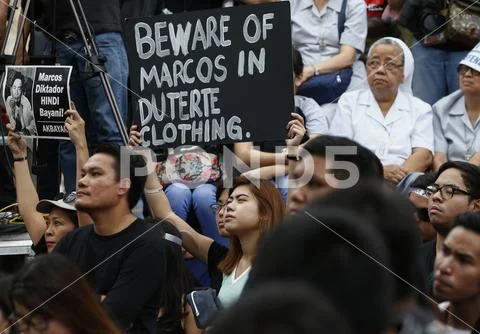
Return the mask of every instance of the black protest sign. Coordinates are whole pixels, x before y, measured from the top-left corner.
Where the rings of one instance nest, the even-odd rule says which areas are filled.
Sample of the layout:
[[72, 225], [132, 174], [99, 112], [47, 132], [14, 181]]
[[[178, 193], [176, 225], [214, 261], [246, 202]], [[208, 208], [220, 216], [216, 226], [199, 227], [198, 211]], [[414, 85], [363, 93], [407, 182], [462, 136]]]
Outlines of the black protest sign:
[[285, 127], [294, 108], [292, 73], [292, 50], [290, 26], [290, 10], [288, 1], [274, 4], [236, 7], [126, 20], [125, 27], [125, 37], [129, 62], [131, 86], [134, 93], [134, 122], [139, 125], [144, 145], [154, 148], [184, 145], [221, 144], [245, 141], [263, 141], [284, 139], [286, 134]]
[[66, 117], [65, 112], [69, 107], [69, 83], [71, 71], [71, 66], [6, 66], [6, 78], [3, 88], [6, 109], [10, 122], [16, 131], [20, 132], [27, 137], [62, 139], [69, 139], [68, 133], [64, 125]]
[[64, 124], [66, 118], [65, 111], [69, 109], [69, 82], [71, 71], [71, 67], [57, 66], [52, 67], [37, 67], [34, 85], [33, 98], [34, 112], [39, 136], [55, 138], [60, 137], [68, 138], [68, 133], [65, 128]]

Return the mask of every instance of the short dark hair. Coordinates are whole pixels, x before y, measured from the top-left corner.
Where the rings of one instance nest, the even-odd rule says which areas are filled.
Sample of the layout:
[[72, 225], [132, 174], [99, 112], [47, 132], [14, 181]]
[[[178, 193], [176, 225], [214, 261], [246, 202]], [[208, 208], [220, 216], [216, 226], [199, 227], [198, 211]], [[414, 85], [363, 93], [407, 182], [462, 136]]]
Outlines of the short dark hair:
[[254, 288], [262, 284], [277, 281], [299, 281], [310, 284], [324, 293], [343, 314], [347, 320], [351, 329], [357, 333], [382, 334], [388, 325], [392, 301], [392, 278], [379, 263], [388, 264], [388, 251], [380, 234], [371, 226], [360, 218], [344, 210], [332, 209], [323, 206], [311, 205], [303, 212], [289, 218], [261, 242], [250, 276], [249, 288]]
[[424, 190], [434, 182], [436, 178], [436, 174], [433, 172], [430, 172], [419, 175], [411, 184], [410, 187], [413, 188], [422, 189]]
[[[346, 209], [365, 218], [365, 222], [372, 224], [383, 236], [389, 249], [391, 257], [392, 271], [404, 280], [396, 279], [395, 289], [396, 301], [401, 301], [414, 294], [411, 285], [418, 286], [421, 282], [421, 270], [417, 261], [419, 256], [418, 252], [421, 242], [416, 226], [416, 222], [414, 218], [414, 207], [409, 200], [393, 189], [380, 182], [361, 182], [354, 187], [335, 191], [318, 200], [315, 204], [330, 207], [335, 207], [341, 209]], [[406, 284], [403, 280], [407, 281], [410, 285]]]
[[259, 287], [251, 291], [223, 314], [216, 321], [211, 334], [218, 334], [224, 333], [237, 334], [247, 333], [252, 334], [295, 334], [299, 333], [308, 334], [315, 334], [323, 332], [327, 329], [329, 334], [347, 334], [351, 332], [343, 316], [320, 291], [316, 290], [311, 286], [301, 282], [275, 282], [259, 286]]
[[[147, 176], [146, 175], [138, 176], [135, 173], [137, 169], [144, 168], [146, 167], [146, 162], [142, 155], [131, 149], [128, 155], [129, 161], [129, 170], [128, 177], [131, 182], [131, 186], [128, 192], [128, 200], [129, 208], [132, 209], [137, 203], [141, 197], [145, 184]], [[121, 176], [121, 160], [122, 156], [121, 153], [122, 147], [116, 143], [101, 143], [95, 151], [94, 154], [105, 154], [114, 158], [115, 162], [114, 169], [115, 169], [117, 181], [119, 181]], [[129, 148], [123, 147], [124, 150]]]
[[17, 71], [15, 71], [13, 76], [12, 77], [11, 82], [11, 86], [12, 86], [15, 80], [20, 79], [22, 83], [22, 88], [25, 83], [25, 78], [23, 74]]
[[467, 212], [456, 217], [454, 221], [454, 228], [457, 227], [464, 227], [464, 228], [476, 233], [480, 235], [480, 213], [471, 212]]
[[475, 199], [480, 199], [480, 168], [477, 166], [467, 162], [461, 161], [448, 161], [441, 166], [436, 175], [435, 182], [438, 178], [445, 170], [453, 168], [459, 170], [468, 192], [470, 193], [470, 198]]
[[[367, 179], [371, 178], [381, 180], [383, 180], [383, 165], [377, 156], [371, 151], [369, 149], [354, 141], [345, 137], [332, 136], [328, 135], [321, 135], [310, 140], [304, 145], [304, 149], [312, 155], [315, 156], [326, 157], [328, 148], [333, 147], [356, 147], [357, 153], [355, 154], [342, 154], [338, 160], [350, 162], [357, 166], [360, 174], [360, 179]], [[332, 171], [338, 179], [342, 180], [348, 178], [348, 171], [341, 169], [336, 169]]]
[[293, 46], [292, 50], [293, 68], [296, 77], [300, 76], [303, 72], [304, 66], [302, 56], [300, 52], [295, 48]]

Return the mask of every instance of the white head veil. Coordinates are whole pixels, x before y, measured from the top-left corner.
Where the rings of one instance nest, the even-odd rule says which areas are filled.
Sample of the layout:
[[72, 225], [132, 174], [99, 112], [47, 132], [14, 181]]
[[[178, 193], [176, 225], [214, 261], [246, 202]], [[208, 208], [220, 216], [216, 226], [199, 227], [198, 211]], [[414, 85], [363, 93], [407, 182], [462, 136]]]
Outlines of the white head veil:
[[401, 40], [397, 38], [389, 37], [385, 37], [378, 40], [370, 47], [369, 56], [371, 52], [377, 45], [381, 45], [383, 41], [387, 40], [392, 41], [400, 46], [403, 52], [404, 64], [403, 70], [404, 76], [404, 83], [400, 85], [399, 89], [405, 93], [413, 95], [412, 86], [414, 67], [414, 59], [412, 54], [410, 50], [406, 44]]

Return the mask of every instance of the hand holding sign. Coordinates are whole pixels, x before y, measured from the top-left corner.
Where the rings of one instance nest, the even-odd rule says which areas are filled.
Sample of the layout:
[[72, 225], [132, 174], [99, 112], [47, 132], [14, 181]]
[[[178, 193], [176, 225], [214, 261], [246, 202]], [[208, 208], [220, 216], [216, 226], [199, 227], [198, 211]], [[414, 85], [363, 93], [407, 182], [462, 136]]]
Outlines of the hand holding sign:
[[66, 118], [65, 123], [65, 127], [73, 144], [76, 146], [82, 145], [87, 146], [85, 132], [85, 123], [77, 111], [73, 102], [70, 102], [70, 108], [65, 112]]
[[7, 124], [6, 126], [8, 130], [8, 146], [10, 149], [15, 160], [17, 158], [22, 158], [26, 156], [27, 156], [27, 146], [25, 141], [20, 134], [14, 132], [14, 128], [11, 124]]
[[136, 131], [138, 130], [138, 126], [137, 125], [133, 125], [130, 127], [129, 140], [128, 144], [133, 147], [141, 145], [141, 137], [140, 132]]
[[301, 144], [303, 138], [306, 133], [306, 130], [304, 126], [304, 121], [303, 117], [296, 113], [291, 113], [291, 114], [294, 119], [289, 122], [287, 126], [288, 134], [286, 142], [288, 146], [297, 146]]
[[125, 20], [125, 39], [129, 61], [130, 82], [135, 93], [133, 114], [140, 140], [130, 143], [156, 149], [161, 149], [183, 145], [215, 145], [246, 141], [267, 141], [283, 139], [285, 134], [283, 127], [288, 121], [290, 112], [294, 107], [292, 77], [290, 16], [288, 3], [281, 2], [273, 4], [227, 8]]

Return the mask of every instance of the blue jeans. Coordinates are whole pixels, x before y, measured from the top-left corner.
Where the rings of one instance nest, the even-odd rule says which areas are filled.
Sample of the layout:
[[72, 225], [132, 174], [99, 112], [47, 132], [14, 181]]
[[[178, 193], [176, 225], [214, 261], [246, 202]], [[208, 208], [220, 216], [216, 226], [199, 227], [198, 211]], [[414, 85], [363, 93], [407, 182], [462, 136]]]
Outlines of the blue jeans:
[[[66, 47], [60, 43], [56, 43], [55, 55], [59, 64], [73, 66], [70, 81], [70, 96], [86, 125], [86, 135], [90, 151], [94, 150], [99, 143], [108, 142], [115, 142], [123, 144], [115, 119], [99, 75], [93, 75], [87, 71], [83, 41], [75, 41]], [[96, 35], [96, 44], [100, 54], [106, 58], [105, 68], [124, 123], [126, 123], [128, 103], [127, 85], [128, 75], [128, 61], [122, 37], [120, 33], [113, 32]], [[64, 184], [67, 192], [75, 191], [76, 169], [75, 149], [71, 141], [61, 141], [60, 146], [60, 167], [64, 176]]]
[[228, 247], [228, 239], [220, 236], [217, 227], [215, 215], [211, 207], [212, 205], [216, 203], [216, 187], [212, 184], [203, 184], [192, 190], [182, 183], [172, 183], [165, 190], [166, 195], [174, 212], [185, 221], [187, 220], [189, 212], [193, 209], [198, 220], [203, 234], [213, 239], [223, 245]]
[[457, 67], [460, 61], [467, 55], [468, 51], [456, 51], [450, 52], [430, 47], [423, 46], [421, 43], [415, 44], [418, 41], [414, 41], [414, 45], [411, 50], [415, 61], [415, 68], [413, 78], [413, 92], [415, 96], [432, 105], [445, 96], [450, 94], [459, 89]]

